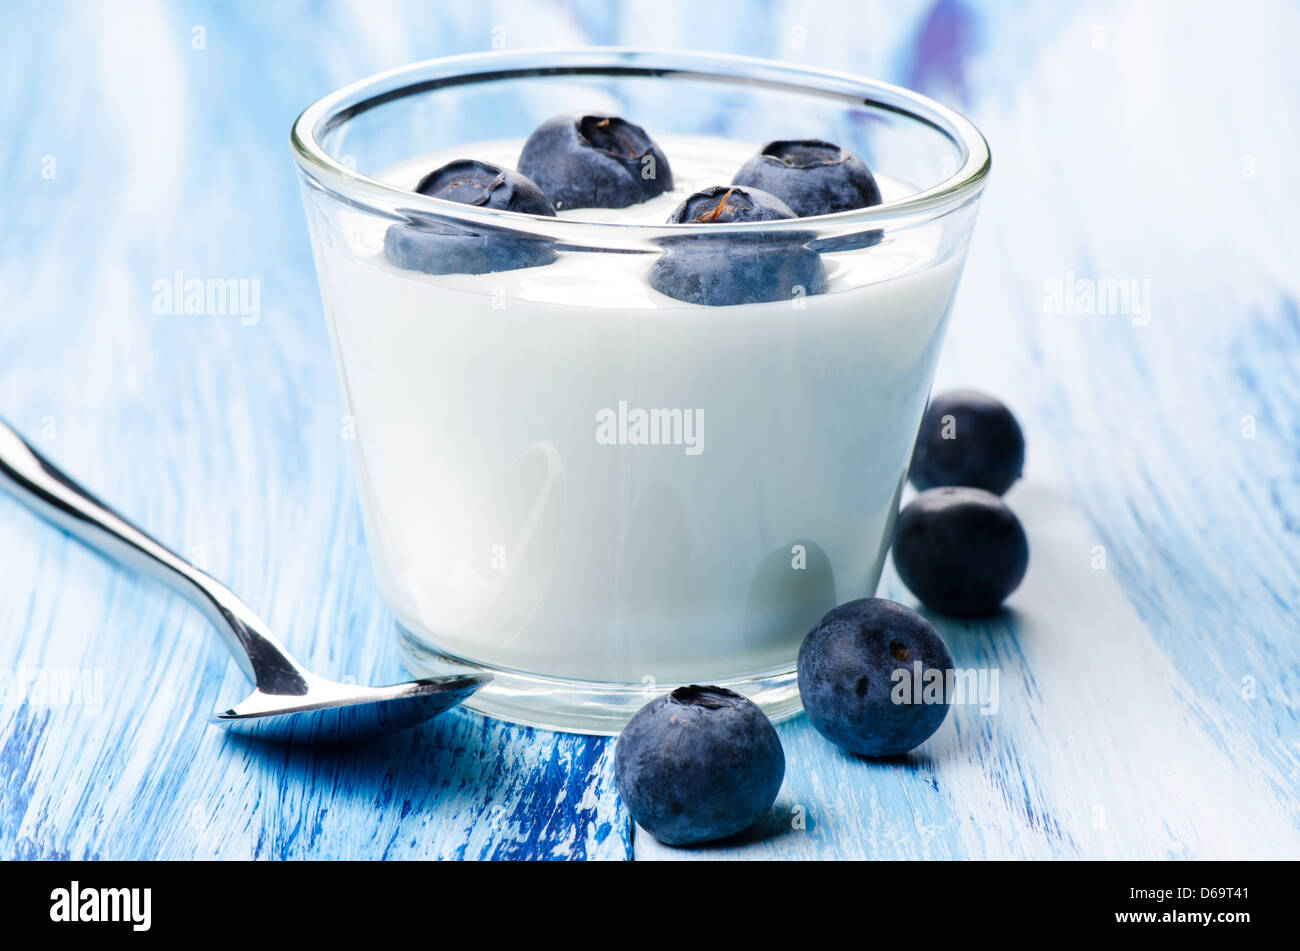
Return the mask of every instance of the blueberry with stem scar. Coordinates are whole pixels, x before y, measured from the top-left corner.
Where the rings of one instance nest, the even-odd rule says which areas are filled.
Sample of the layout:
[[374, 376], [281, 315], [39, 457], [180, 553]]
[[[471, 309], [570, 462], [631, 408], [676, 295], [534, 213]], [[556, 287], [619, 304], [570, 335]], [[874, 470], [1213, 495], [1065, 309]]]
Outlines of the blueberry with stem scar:
[[727, 837], [752, 826], [769, 812], [782, 785], [785, 767], [784, 752], [774, 727], [756, 703], [732, 691], [714, 686], [683, 686], [645, 705], [624, 728], [615, 748], [615, 778], [619, 794], [635, 821], [658, 840], [668, 845], [689, 845]]
[[881, 203], [881, 193], [872, 173], [857, 155], [836, 145], [820, 140], [781, 140], [770, 142], [746, 162], [733, 178], [733, 184], [762, 189], [781, 199], [800, 217], [808, 217], [872, 206]]
[[946, 688], [947, 673], [954, 668], [952, 654], [930, 621], [902, 605], [884, 599], [872, 598], [849, 602], [828, 612], [806, 637], [798, 654], [797, 671], [800, 696], [809, 720], [817, 731], [841, 748], [860, 755], [882, 757], [903, 754], [921, 744], [940, 727], [951, 703]]
[[[555, 260], [556, 253], [545, 240], [491, 226], [466, 224], [449, 215], [445, 218], [423, 211], [407, 211], [407, 220], [390, 226], [385, 235], [385, 255], [397, 267], [432, 274], [480, 274], [543, 265]], [[553, 217], [556, 209], [540, 188], [523, 174], [487, 162], [456, 159], [432, 171], [419, 181], [415, 191], [423, 195], [472, 206]]]
[[652, 267], [649, 279], [652, 287], [666, 295], [689, 303], [717, 306], [785, 300], [826, 292], [828, 282], [820, 256], [806, 245], [808, 234], [755, 231], [751, 234], [708, 234], [708, 225], [787, 220], [795, 217], [790, 208], [777, 198], [758, 189], [716, 185], [689, 196], [674, 212], [668, 222], [701, 224], [701, 232], [658, 240], [665, 250]]
[[672, 172], [666, 155], [643, 128], [620, 117], [600, 114], [571, 113], [554, 117], [541, 124], [525, 142], [518, 163], [520, 171], [534, 180], [551, 198], [558, 209], [621, 208], [643, 202], [672, 189]]

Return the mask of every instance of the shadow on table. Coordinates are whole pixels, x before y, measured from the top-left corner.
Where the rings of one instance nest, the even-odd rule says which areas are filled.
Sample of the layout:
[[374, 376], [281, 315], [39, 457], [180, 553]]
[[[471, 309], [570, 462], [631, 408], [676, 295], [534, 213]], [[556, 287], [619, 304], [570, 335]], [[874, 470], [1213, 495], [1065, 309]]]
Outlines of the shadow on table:
[[[801, 806], [782, 795], [773, 805], [765, 817], [749, 828], [723, 839], [691, 845], [677, 845], [669, 847], [674, 851], [688, 854], [695, 853], [705, 856], [711, 852], [731, 850], [761, 843], [772, 845], [784, 837], [802, 833], [803, 828], [793, 820]], [[650, 834], [638, 825], [635, 830], [635, 836], [652, 838]]]

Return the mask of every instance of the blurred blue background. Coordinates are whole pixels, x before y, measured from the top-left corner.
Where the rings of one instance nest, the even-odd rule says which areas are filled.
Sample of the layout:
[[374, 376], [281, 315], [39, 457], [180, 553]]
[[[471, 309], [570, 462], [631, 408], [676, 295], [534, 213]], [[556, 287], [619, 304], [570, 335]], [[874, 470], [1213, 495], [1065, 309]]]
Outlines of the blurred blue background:
[[[825, 805], [812, 832], [771, 847], [819, 855], [1260, 855], [1298, 851], [1295, 606], [1300, 600], [1300, 317], [1297, 306], [1300, 5], [1264, 0], [1231, 9], [1212, 2], [544, 2], [68, 2], [7, 3], [0, 40], [0, 293], [0, 415], [125, 512], [242, 592], [308, 665], [337, 676], [399, 678], [390, 620], [373, 587], [340, 431], [342, 414], [287, 138], [296, 113], [324, 93], [380, 70], [432, 56], [491, 49], [613, 44], [735, 52], [844, 70], [915, 87], [967, 112], [992, 143], [993, 170], [939, 374], [939, 384], [970, 383], [1002, 396], [1023, 420], [1031, 448], [1027, 479], [1007, 497], [1028, 527], [1035, 560], [1010, 614], [991, 621], [940, 624], [961, 663], [1001, 666], [1006, 694], [997, 722], [955, 720], [913, 772], [863, 775], [787, 724], [791, 797]], [[23, 856], [626, 855], [634, 833], [611, 788], [604, 742], [534, 734], [461, 716], [356, 760], [295, 751], [269, 762], [195, 722], [243, 687], [206, 623], [163, 594], [115, 571], [0, 498], [0, 665], [102, 670], [106, 689], [100, 714], [29, 704], [0, 704], [0, 852]], [[183, 275], [260, 280], [259, 320], [155, 313], [153, 282]], [[1150, 288], [1146, 313], [1064, 314], [1050, 305], [1051, 288], [1112, 278]], [[912, 603], [890, 572], [881, 593]]]

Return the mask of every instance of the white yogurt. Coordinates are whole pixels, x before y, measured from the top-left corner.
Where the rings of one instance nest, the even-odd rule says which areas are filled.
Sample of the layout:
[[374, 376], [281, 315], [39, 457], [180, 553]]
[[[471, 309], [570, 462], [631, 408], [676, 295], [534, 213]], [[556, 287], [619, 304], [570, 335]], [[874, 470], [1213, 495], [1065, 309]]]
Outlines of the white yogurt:
[[[318, 266], [349, 410], [367, 534], [380, 587], [403, 626], [442, 651], [488, 665], [559, 678], [616, 683], [716, 681], [790, 667], [803, 635], [835, 603], [873, 594], [961, 263], [959, 255], [936, 263], [932, 237], [920, 232], [862, 251], [824, 255], [831, 291], [802, 300], [723, 307], [690, 306], [655, 292], [645, 280], [654, 256], [566, 253], [544, 267], [481, 275], [429, 276], [393, 268], [382, 255], [384, 223], [358, 213], [344, 221], [342, 240], [316, 240]], [[660, 140], [673, 165], [675, 191], [632, 209], [565, 212], [564, 217], [661, 223], [688, 193], [727, 180], [757, 145], [671, 138]], [[444, 161], [465, 156], [514, 166], [519, 144], [493, 143], [407, 162], [382, 176], [406, 187]], [[907, 190], [882, 180], [887, 201]], [[638, 429], [639, 410], [659, 426]]]

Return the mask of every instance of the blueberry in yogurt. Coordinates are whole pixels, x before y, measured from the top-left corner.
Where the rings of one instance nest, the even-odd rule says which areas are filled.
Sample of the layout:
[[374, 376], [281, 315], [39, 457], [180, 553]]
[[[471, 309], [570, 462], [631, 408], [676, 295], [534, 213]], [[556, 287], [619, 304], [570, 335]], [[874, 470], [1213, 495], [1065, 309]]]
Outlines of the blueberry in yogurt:
[[714, 186], [697, 192], [686, 199], [675, 209], [669, 219], [669, 223], [726, 223], [756, 221], [784, 220], [796, 217], [787, 204], [769, 193], [753, 188], [744, 188], [733, 186]]
[[1025, 456], [1024, 436], [1016, 418], [1005, 405], [992, 397], [974, 390], [958, 389], [933, 396], [921, 422], [909, 472], [909, 481], [920, 490], [943, 486], [968, 486], [981, 488], [998, 495], [1003, 495], [1021, 475]]
[[615, 777], [619, 794], [635, 821], [658, 840], [668, 845], [689, 845], [725, 838], [752, 826], [769, 812], [781, 787], [785, 769], [784, 752], [774, 727], [758, 706], [738, 693], [715, 686], [683, 686], [647, 704], [631, 719], [616, 742]]
[[588, 208], [621, 208], [640, 203], [671, 190], [673, 186], [672, 172], [666, 155], [643, 128], [620, 117], [601, 114], [570, 113], [554, 117], [541, 124], [525, 142], [518, 163], [519, 170], [538, 184], [561, 210]]
[[900, 755], [920, 745], [941, 726], [951, 701], [945, 688], [947, 672], [953, 668], [953, 657], [933, 624], [907, 607], [885, 599], [871, 598], [848, 602], [828, 612], [806, 637], [798, 653], [797, 672], [800, 697], [810, 721], [820, 734], [845, 750], [872, 758]]
[[854, 153], [822, 140], [779, 140], [768, 143], [746, 162], [733, 178], [733, 184], [761, 189], [780, 198], [801, 218], [872, 206], [881, 203], [881, 193], [873, 175], [864, 162]]
[[[392, 225], [385, 234], [385, 255], [394, 266], [431, 274], [480, 274], [548, 264], [557, 256], [547, 242], [501, 228], [468, 225], [449, 216], [445, 218], [422, 211], [410, 211], [405, 222]], [[483, 208], [554, 217], [555, 209], [547, 195], [530, 179], [516, 171], [482, 161], [458, 160], [443, 165], [422, 178], [415, 189], [418, 194]]]
[[425, 175], [415, 187], [417, 193], [465, 204], [510, 211], [551, 216], [555, 216], [555, 209], [551, 201], [533, 181], [521, 173], [494, 164], [476, 160], [463, 159], [450, 162]]
[[942, 613], [959, 616], [977, 616], [994, 613], [1021, 582], [1027, 569], [1029, 555], [1027, 538], [1019, 520], [997, 495], [982, 489], [967, 487], [940, 487], [921, 492], [899, 515], [893, 536], [892, 553], [895, 566], [905, 585], [927, 606]]
[[664, 251], [652, 267], [649, 278], [651, 286], [666, 295], [686, 302], [714, 306], [787, 300], [827, 291], [827, 276], [819, 254], [807, 247], [806, 233], [707, 234], [708, 225], [795, 219], [793, 211], [778, 198], [759, 189], [734, 186], [713, 186], [687, 197], [670, 216], [669, 223], [701, 224], [701, 233], [659, 239]]

